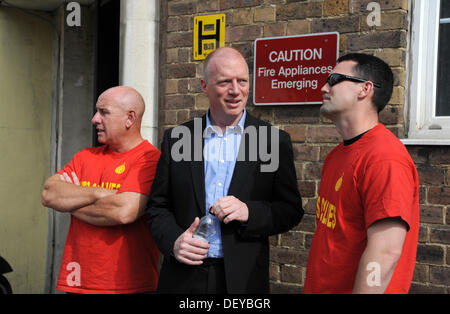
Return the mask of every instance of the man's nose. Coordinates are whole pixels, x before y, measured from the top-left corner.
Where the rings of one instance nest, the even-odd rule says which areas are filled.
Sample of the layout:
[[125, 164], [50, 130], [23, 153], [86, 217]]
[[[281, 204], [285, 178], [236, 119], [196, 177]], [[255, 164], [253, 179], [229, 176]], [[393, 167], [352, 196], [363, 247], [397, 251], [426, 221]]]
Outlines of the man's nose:
[[322, 86], [321, 90], [322, 94], [328, 93], [330, 89], [330, 87], [328, 83], [327, 82]]
[[231, 82], [231, 85], [229, 90], [229, 94], [230, 94], [234, 95], [239, 94], [239, 85], [237, 80], [235, 79], [234, 78]]
[[97, 112], [93, 117], [91, 121], [93, 125], [94, 124], [95, 125], [100, 123], [99, 120], [99, 113]]

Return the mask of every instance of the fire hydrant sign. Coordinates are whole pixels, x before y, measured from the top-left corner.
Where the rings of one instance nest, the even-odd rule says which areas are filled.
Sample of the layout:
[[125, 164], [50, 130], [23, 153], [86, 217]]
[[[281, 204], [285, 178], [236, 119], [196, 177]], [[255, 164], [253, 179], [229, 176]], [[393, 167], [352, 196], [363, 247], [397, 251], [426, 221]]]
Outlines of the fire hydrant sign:
[[325, 84], [326, 79], [336, 64], [339, 50], [339, 32], [306, 35], [278, 37], [256, 39], [254, 45], [255, 56], [254, 61], [253, 88], [253, 100], [255, 105], [285, 105], [308, 104], [318, 104], [322, 103], [321, 87]]

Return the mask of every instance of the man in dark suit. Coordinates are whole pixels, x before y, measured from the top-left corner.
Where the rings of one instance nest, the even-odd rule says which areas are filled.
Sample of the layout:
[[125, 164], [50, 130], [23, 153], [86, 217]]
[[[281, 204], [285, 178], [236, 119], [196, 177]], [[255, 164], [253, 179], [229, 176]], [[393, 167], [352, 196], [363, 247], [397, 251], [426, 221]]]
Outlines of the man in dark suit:
[[[149, 224], [154, 238], [164, 257], [159, 280], [158, 291], [164, 293], [269, 293], [269, 236], [287, 231], [299, 223], [303, 214], [301, 198], [298, 191], [291, 140], [288, 134], [250, 115], [245, 109], [249, 93], [249, 73], [246, 61], [238, 51], [232, 48], [220, 48], [209, 55], [204, 64], [204, 77], [201, 81], [202, 89], [211, 103], [208, 112], [202, 119], [195, 119], [165, 132], [161, 148], [162, 152], [146, 212], [149, 216]], [[207, 242], [193, 237], [202, 216], [211, 217]]]

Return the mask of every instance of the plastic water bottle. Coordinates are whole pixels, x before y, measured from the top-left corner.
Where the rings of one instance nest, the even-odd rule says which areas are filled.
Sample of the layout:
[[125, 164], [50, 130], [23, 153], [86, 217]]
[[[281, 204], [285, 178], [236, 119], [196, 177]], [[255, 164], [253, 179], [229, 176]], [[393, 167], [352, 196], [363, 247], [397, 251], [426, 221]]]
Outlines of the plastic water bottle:
[[215, 234], [214, 222], [212, 218], [208, 215], [202, 217], [200, 221], [199, 225], [193, 236], [195, 238], [199, 239], [203, 241], [208, 242], [208, 240], [207, 240], [211, 235]]

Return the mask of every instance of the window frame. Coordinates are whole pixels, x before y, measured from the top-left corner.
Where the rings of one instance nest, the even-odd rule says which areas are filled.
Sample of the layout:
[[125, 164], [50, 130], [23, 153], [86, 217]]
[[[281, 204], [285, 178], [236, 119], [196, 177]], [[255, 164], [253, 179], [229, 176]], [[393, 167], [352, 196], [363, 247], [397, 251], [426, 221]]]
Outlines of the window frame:
[[[405, 144], [436, 145], [450, 145], [450, 116], [438, 117], [435, 115], [436, 109], [437, 87], [438, 47], [439, 42], [440, 10], [441, 0], [412, 0], [410, 10], [411, 14], [410, 37], [410, 43], [408, 59], [409, 75], [409, 90], [407, 102], [410, 104], [404, 107], [409, 109], [408, 122], [408, 138], [401, 141]], [[446, 21], [449, 19], [441, 19]]]

